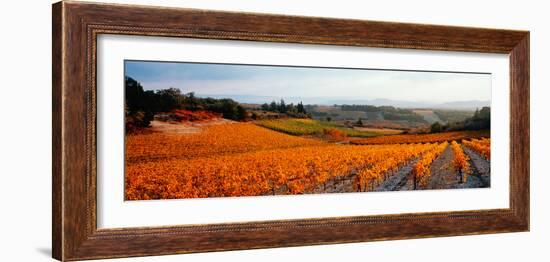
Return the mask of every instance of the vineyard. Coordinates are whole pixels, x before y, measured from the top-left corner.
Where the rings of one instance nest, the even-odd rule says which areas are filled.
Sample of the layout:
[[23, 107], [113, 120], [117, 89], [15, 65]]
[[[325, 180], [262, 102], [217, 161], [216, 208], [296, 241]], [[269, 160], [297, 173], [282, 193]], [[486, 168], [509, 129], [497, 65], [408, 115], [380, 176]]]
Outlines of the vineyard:
[[486, 160], [490, 160], [490, 139], [488, 138], [484, 138], [480, 139], [473, 139], [470, 141], [466, 140], [462, 140], [462, 143], [469, 148], [470, 148], [479, 154], [483, 156]]
[[449, 141], [466, 139], [479, 138], [484, 138], [490, 136], [489, 132], [485, 130], [480, 131], [459, 131], [439, 133], [427, 134], [411, 134], [401, 135], [381, 136], [369, 138], [353, 140], [352, 143], [362, 145], [387, 144], [415, 143], [429, 143]]
[[464, 152], [459, 144], [455, 141], [453, 141], [451, 145], [452, 145], [452, 149], [455, 156], [455, 158], [453, 162], [453, 167], [455, 171], [459, 173], [459, 183], [463, 183], [467, 178], [471, 171], [470, 169], [469, 158]]
[[363, 131], [355, 129], [340, 126], [334, 123], [309, 119], [276, 119], [274, 120], [266, 120], [258, 121], [259, 125], [270, 129], [288, 134], [295, 135], [308, 135], [323, 134], [324, 131], [330, 129], [334, 129], [338, 130], [342, 132], [347, 136], [354, 137], [370, 137], [378, 135], [378, 133], [373, 131]]
[[131, 135], [126, 135], [126, 162], [130, 164], [148, 162], [159, 160], [190, 159], [212, 156], [216, 157], [224, 155], [274, 149], [280, 149], [298, 147], [321, 145], [328, 145], [320, 141], [291, 136], [283, 134], [262, 128], [250, 123], [234, 123], [232, 124], [214, 125], [206, 127], [203, 131], [195, 134], [187, 135], [182, 135], [158, 132], [149, 134]]
[[470, 139], [474, 137], [483, 137], [482, 132], [458, 132], [427, 135], [399, 135], [376, 137], [378, 142], [352, 145], [336, 144], [321, 140], [290, 135], [250, 123], [230, 123], [203, 127], [198, 133], [180, 134], [165, 132], [154, 132], [126, 136], [126, 150], [125, 199], [132, 200], [245, 196], [342, 192], [354, 192], [473, 187], [487, 186], [488, 173], [479, 172], [482, 165], [487, 165], [490, 151], [490, 139]]
[[449, 143], [445, 142], [434, 147], [429, 151], [425, 154], [422, 157], [413, 167], [412, 172], [414, 189], [416, 189], [419, 184], [425, 186], [429, 180], [431, 173], [430, 167], [432, 162], [447, 148], [448, 144]]

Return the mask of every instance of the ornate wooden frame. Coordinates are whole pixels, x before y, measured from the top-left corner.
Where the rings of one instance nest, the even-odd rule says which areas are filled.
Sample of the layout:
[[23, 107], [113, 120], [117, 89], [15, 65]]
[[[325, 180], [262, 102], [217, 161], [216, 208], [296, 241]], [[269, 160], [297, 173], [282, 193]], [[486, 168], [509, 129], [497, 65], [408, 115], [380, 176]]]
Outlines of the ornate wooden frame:
[[[75, 260], [245, 249], [400, 239], [524, 231], [529, 229], [529, 32], [490, 29], [305, 17], [210, 11], [187, 9], [72, 2], [58, 2], [53, 5], [53, 96], [53, 240], [53, 257], [60, 260]], [[243, 223], [212, 224], [195, 226], [174, 226], [147, 228], [102, 229], [96, 228], [96, 81], [96, 42], [98, 34], [116, 34], [280, 42], [434, 50], [502, 53], [510, 55], [510, 133], [510, 208], [472, 211], [425, 213], [291, 220]]]

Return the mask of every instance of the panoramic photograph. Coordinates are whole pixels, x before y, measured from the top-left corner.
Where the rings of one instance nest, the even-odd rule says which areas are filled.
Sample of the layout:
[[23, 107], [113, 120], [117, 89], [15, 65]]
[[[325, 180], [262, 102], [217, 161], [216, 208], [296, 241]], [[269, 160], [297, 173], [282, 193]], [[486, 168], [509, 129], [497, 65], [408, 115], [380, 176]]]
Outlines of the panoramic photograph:
[[125, 60], [124, 64], [125, 162], [125, 200], [178, 199], [339, 193], [488, 188], [491, 184], [490, 169], [491, 75], [484, 73], [445, 72], [233, 64]]

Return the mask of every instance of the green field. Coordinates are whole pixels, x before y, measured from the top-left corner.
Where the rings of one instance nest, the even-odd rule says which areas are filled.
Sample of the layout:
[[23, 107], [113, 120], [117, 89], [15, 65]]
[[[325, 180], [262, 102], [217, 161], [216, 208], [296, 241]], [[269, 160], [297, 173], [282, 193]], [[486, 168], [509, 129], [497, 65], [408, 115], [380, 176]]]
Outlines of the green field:
[[316, 135], [323, 134], [324, 130], [329, 129], [337, 129], [344, 132], [347, 136], [354, 137], [371, 137], [380, 135], [379, 133], [373, 132], [361, 131], [350, 128], [344, 127], [335, 123], [331, 122], [308, 119], [278, 119], [274, 120], [265, 120], [257, 121], [256, 124], [277, 131], [293, 135]]

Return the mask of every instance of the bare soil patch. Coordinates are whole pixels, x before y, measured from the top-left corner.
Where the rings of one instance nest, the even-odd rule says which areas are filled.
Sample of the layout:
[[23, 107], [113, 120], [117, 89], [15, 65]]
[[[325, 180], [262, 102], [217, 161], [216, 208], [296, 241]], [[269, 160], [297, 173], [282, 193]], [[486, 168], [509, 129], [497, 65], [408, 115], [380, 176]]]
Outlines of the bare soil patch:
[[429, 123], [432, 124], [436, 122], [438, 122], [443, 124], [447, 123], [446, 122], [440, 119], [438, 115], [433, 112], [433, 110], [427, 110], [418, 109], [412, 111], [422, 116], [423, 116], [424, 120], [425, 120]]
[[182, 122], [175, 122], [171, 121], [167, 122], [157, 120], [151, 121], [151, 125], [149, 129], [154, 132], [158, 132], [176, 134], [193, 134], [201, 132], [205, 127], [214, 125], [229, 124], [237, 122], [227, 119], [220, 118], [218, 119], [214, 119], [205, 121], [195, 122], [186, 121]]

